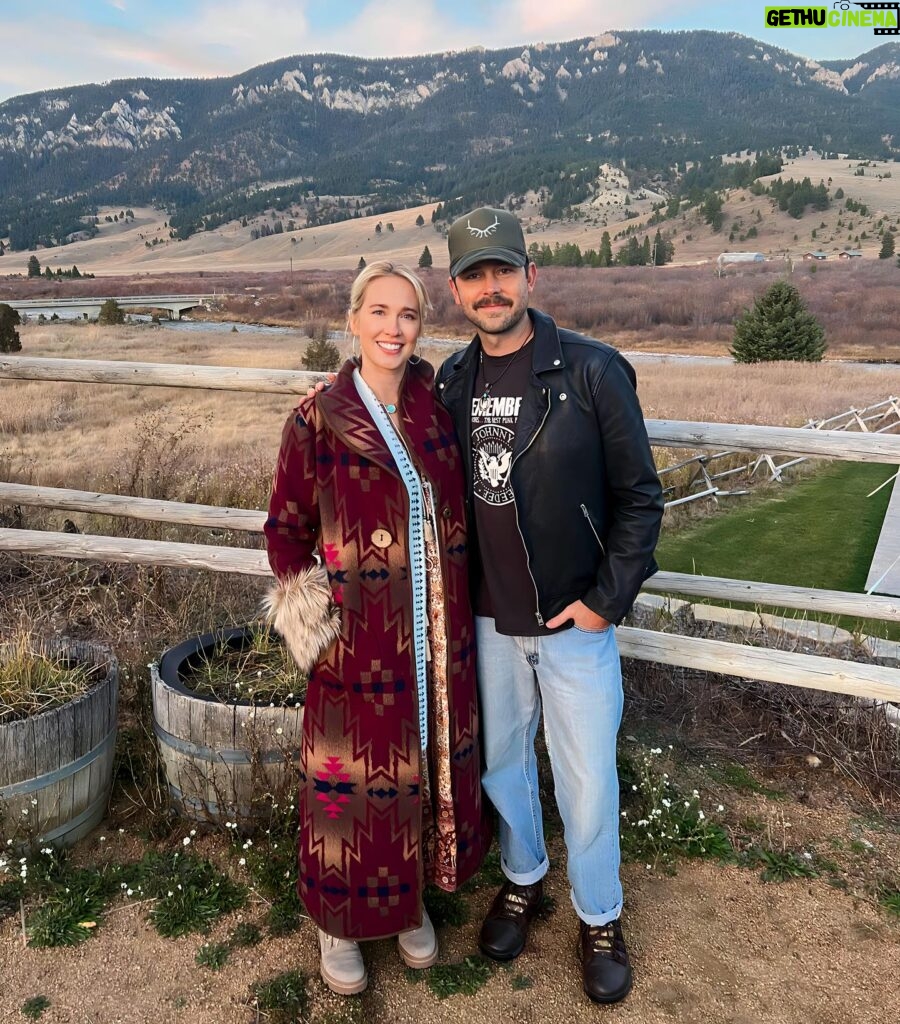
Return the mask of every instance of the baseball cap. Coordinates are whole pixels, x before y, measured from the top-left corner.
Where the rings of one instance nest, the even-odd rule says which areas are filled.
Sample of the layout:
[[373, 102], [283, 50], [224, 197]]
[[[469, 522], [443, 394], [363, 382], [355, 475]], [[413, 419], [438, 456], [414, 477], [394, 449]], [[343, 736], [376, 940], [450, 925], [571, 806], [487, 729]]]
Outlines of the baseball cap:
[[522, 227], [517, 217], [506, 210], [488, 207], [481, 207], [455, 220], [449, 230], [448, 241], [450, 261], [450, 276], [454, 277], [478, 262], [484, 260], [498, 260], [517, 267], [525, 267], [528, 261]]

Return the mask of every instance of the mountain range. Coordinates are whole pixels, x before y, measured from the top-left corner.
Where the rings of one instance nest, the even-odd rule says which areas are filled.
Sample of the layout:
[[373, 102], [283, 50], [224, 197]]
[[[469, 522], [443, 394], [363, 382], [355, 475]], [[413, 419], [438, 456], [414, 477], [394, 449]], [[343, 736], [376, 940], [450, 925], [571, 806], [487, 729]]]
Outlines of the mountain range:
[[531, 188], [564, 197], [574, 179], [606, 162], [624, 166], [635, 181], [670, 182], [691, 163], [721, 154], [798, 147], [883, 159], [900, 157], [900, 43], [886, 43], [852, 60], [818, 63], [734, 33], [631, 31], [611, 32], [565, 43], [376, 60], [329, 54], [293, 56], [221, 79], [134, 79], [21, 95], [0, 104], [0, 236], [30, 223], [47, 222], [49, 237], [59, 242], [95, 204], [162, 204], [188, 232], [235, 215], [235, 196], [246, 205], [259, 190], [270, 190], [258, 202], [301, 202], [310, 196], [362, 197], [369, 209], [390, 209], [424, 199], [494, 201]]

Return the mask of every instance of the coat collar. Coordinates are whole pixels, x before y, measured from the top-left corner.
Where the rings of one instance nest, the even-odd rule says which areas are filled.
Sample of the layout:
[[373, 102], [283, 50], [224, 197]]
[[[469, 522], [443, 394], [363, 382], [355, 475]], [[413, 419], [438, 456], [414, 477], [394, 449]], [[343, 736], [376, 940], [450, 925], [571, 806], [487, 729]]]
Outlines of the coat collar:
[[[351, 358], [345, 362], [332, 385], [316, 396], [316, 406], [329, 428], [346, 444], [364, 457], [395, 473], [397, 469], [392, 455], [380, 432], [358, 394], [352, 373], [359, 364], [358, 359]], [[401, 425], [414, 450], [421, 450], [436, 424], [432, 388], [434, 369], [428, 362], [418, 359], [409, 362], [400, 393]]]

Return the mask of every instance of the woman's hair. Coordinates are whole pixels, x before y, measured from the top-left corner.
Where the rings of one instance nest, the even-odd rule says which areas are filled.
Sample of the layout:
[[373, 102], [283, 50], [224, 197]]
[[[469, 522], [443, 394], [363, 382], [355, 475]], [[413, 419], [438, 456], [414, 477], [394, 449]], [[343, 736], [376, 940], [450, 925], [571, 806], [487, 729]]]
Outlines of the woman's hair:
[[407, 280], [412, 286], [416, 295], [420, 320], [420, 324], [424, 324], [428, 313], [432, 308], [423, 282], [415, 273], [405, 266], [382, 260], [368, 265], [356, 276], [351, 288], [346, 330], [348, 336], [352, 334], [350, 323], [352, 317], [358, 313], [362, 306], [367, 288], [372, 281], [382, 277], [395, 276]]

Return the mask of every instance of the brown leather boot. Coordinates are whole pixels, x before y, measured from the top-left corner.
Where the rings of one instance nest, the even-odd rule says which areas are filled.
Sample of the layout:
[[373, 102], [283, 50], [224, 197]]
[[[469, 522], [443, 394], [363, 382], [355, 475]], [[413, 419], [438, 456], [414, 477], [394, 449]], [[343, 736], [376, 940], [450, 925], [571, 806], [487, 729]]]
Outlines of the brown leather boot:
[[597, 1003], [615, 1003], [625, 998], [632, 988], [632, 972], [622, 932], [620, 921], [616, 919], [603, 926], [591, 926], [582, 921], [580, 925], [580, 947], [585, 995]]
[[543, 882], [540, 880], [532, 885], [522, 886], [509, 881], [505, 882], [495, 898], [483, 923], [479, 937], [479, 948], [485, 956], [498, 961], [508, 961], [516, 958], [524, 949], [527, 939], [529, 926], [543, 902]]

